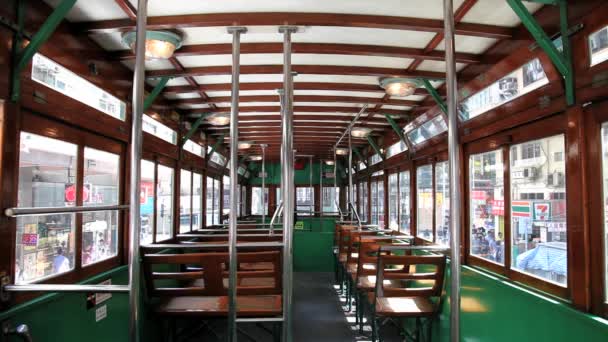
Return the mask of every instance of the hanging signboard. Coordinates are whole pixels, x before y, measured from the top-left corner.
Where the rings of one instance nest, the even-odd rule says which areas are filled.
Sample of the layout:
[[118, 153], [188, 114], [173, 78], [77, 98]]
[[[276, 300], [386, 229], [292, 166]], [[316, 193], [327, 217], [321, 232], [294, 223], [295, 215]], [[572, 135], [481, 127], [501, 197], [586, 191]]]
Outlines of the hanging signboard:
[[531, 205], [530, 201], [512, 201], [511, 204], [511, 215], [514, 217], [523, 217], [530, 218], [531, 216]]
[[537, 202], [535, 203], [534, 204], [534, 219], [537, 221], [547, 221], [550, 219], [551, 213], [551, 206], [549, 202]]

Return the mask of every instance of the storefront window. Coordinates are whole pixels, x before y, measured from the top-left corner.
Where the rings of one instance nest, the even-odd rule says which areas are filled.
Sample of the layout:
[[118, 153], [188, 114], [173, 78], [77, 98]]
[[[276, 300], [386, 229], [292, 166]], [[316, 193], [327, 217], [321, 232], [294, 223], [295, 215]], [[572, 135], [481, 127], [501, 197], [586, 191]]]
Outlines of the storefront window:
[[469, 159], [469, 184], [470, 216], [470, 254], [498, 264], [504, 265], [504, 232], [505, 220], [504, 197], [503, 156], [502, 149], [483, 153], [471, 155]]
[[601, 130], [602, 152], [602, 173], [603, 195], [604, 199], [603, 203], [604, 213], [604, 261], [605, 265], [604, 272], [605, 282], [604, 280], [605, 288], [604, 294], [605, 296], [605, 301], [608, 302], [608, 123], [604, 123]]
[[170, 239], [172, 237], [173, 217], [173, 193], [174, 173], [174, 169], [162, 165], [158, 165], [157, 172], [158, 172], [157, 189], [157, 196], [156, 231], [156, 242]]
[[404, 171], [399, 173], [399, 225], [401, 233], [409, 234], [411, 233], [410, 224], [410, 183], [410, 175], [409, 171]]
[[[564, 158], [555, 158], [556, 155], [563, 155], [565, 148], [565, 139], [563, 134], [551, 137], [513, 146], [510, 152], [511, 166], [511, 211], [512, 253], [511, 268], [564, 286], [567, 286], [567, 244], [565, 166]], [[540, 152], [531, 154], [527, 151], [530, 145], [539, 147]]]
[[[18, 200], [18, 207], [67, 207], [76, 205], [77, 145], [28, 133], [22, 132], [20, 137]], [[16, 283], [27, 283], [70, 271], [74, 268], [75, 255], [75, 214], [53, 214], [49, 215], [18, 217], [16, 221], [15, 279]]]
[[450, 202], [449, 179], [448, 175], [449, 171], [448, 162], [440, 162], [435, 165], [435, 209], [436, 231], [436, 243], [443, 245], [449, 245], [449, 234]]
[[180, 175], [180, 220], [180, 224], [179, 233], [185, 233], [190, 231], [192, 213], [191, 211], [192, 173], [186, 170], [181, 170]]
[[[84, 152], [84, 184], [82, 196], [84, 206], [113, 205], [119, 205], [119, 184], [120, 156], [115, 154], [85, 147]], [[116, 256], [118, 248], [118, 226], [119, 216], [118, 211], [99, 211], [82, 213], [83, 228], [82, 235], [82, 262], [84, 266]]]
[[202, 213], [201, 209], [202, 205], [202, 197], [203, 191], [202, 182], [203, 178], [201, 174], [194, 172], [193, 171], [192, 184], [192, 230], [202, 229]]
[[339, 200], [339, 193], [340, 187], [323, 187], [322, 200], [322, 209], [323, 213], [335, 214], [339, 212], [338, 211], [337, 204]]
[[140, 204], [140, 215], [141, 223], [140, 242], [142, 245], [151, 244], [153, 241], [153, 230], [155, 218], [154, 215], [154, 203], [155, 195], [154, 191], [156, 182], [155, 179], [155, 165], [153, 162], [141, 159]]
[[399, 192], [398, 183], [398, 173], [394, 173], [389, 175], [389, 223], [389, 229], [395, 230], [399, 230], [399, 215], [398, 210], [399, 206], [398, 199]]
[[312, 215], [314, 212], [314, 188], [310, 187], [296, 187], [296, 210], [298, 215], [305, 216]]
[[264, 198], [262, 198], [262, 187], [252, 187], [252, 192], [251, 205], [252, 203], [251, 212], [252, 215], [264, 215], [262, 214], [268, 215], [268, 193], [269, 190], [266, 186], [264, 193]]
[[425, 165], [417, 168], [416, 172], [417, 202], [417, 237], [430, 241], [433, 241], [433, 188], [432, 165]]

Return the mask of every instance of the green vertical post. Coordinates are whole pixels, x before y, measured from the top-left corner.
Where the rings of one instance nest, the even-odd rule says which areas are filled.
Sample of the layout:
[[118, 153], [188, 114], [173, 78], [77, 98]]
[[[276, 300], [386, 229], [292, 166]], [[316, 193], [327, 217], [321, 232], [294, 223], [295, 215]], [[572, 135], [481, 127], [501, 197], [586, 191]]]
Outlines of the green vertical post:
[[445, 115], [448, 112], [447, 107], [445, 103], [437, 91], [432, 85], [429, 80], [425, 79], [426, 78], [422, 78], [420, 79], [427, 91], [435, 101], [441, 109]]
[[367, 139], [369, 143], [377, 154], [381, 156], [382, 160], [385, 160], [385, 157], [382, 152], [381, 152], [379, 147], [370, 135], [369, 136], [368, 134]]
[[166, 76], [161, 78], [152, 91], [145, 99], [144, 102], [143, 111], [146, 111], [152, 104], [155, 100], [156, 98], [164, 88], [170, 79], [170, 77]]

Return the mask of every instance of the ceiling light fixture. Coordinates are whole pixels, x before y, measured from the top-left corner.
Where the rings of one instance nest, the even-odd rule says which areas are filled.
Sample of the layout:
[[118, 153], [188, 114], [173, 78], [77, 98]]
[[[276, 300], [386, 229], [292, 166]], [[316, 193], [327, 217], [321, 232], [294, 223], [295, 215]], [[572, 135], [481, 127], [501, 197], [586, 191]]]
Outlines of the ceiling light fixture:
[[230, 114], [228, 113], [215, 113], [207, 117], [207, 121], [212, 125], [217, 126], [222, 126], [226, 125], [230, 123]]
[[332, 160], [326, 160], [325, 163], [327, 165], [334, 165], [334, 161]]
[[385, 90], [388, 95], [393, 96], [404, 97], [409, 96], [414, 94], [415, 90], [419, 87], [420, 83], [417, 79], [407, 78], [384, 78], [380, 80], [380, 86]]
[[364, 127], [356, 127], [351, 129], [351, 134], [353, 137], [360, 138], [365, 138], [370, 134], [372, 130], [370, 128]]
[[347, 155], [348, 153], [348, 149], [346, 148], [336, 148], [335, 153], [338, 155]]
[[[182, 38], [178, 33], [162, 30], [164, 31], [146, 31], [145, 57], [149, 59], [167, 59], [173, 56], [174, 51], [180, 48], [182, 44]], [[135, 50], [136, 33], [134, 30], [123, 34], [122, 39], [125, 45], [127, 45], [131, 50]]]
[[253, 142], [251, 141], [241, 141], [239, 142], [238, 143], [238, 149], [249, 149], [253, 144]]

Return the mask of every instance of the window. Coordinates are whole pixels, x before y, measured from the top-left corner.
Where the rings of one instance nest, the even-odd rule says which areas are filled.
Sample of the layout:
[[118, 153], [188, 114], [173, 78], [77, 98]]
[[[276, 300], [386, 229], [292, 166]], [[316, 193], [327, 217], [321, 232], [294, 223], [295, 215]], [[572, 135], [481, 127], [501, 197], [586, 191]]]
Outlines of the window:
[[142, 118], [142, 130], [163, 140], [175, 145], [177, 141], [177, 132], [163, 124], [155, 120], [151, 117], [145, 114], [144, 114]]
[[358, 165], [359, 170], [362, 171], [360, 170], [365, 170], [366, 168], [366, 166], [364, 162], [359, 162]]
[[602, 150], [602, 180], [603, 188], [604, 228], [604, 264], [605, 262], [604, 275], [605, 279], [604, 284], [605, 288], [604, 293], [605, 297], [605, 301], [608, 302], [608, 123], [604, 123], [601, 130]]
[[[119, 205], [119, 185], [120, 155], [85, 147], [84, 152], [84, 187], [82, 187], [83, 206]], [[116, 256], [118, 252], [118, 227], [119, 215], [118, 211], [99, 211], [82, 213], [83, 230], [82, 235], [82, 265], [86, 266]]]
[[370, 161], [369, 163], [370, 165], [374, 165], [382, 161], [382, 159], [380, 155], [379, 154], [375, 154], [370, 157]]
[[470, 254], [498, 264], [504, 265], [504, 238], [505, 220], [504, 197], [503, 156], [502, 149], [483, 153], [471, 155], [469, 159], [469, 190], [470, 212]]
[[449, 178], [448, 176], [449, 170], [448, 162], [441, 162], [436, 164], [435, 165], [435, 227], [436, 243], [443, 245], [448, 245], [450, 236], [449, 234], [450, 204]]
[[398, 173], [394, 173], [389, 175], [389, 184], [388, 188], [389, 192], [389, 223], [388, 228], [394, 230], [399, 230], [398, 196], [399, 192], [398, 183], [399, 179], [398, 178]]
[[246, 190], [246, 186], [242, 185], [244, 186], [241, 186], [240, 199], [240, 211], [239, 216], [243, 216], [246, 214], [246, 210], [247, 206], [246, 201], [247, 195], [246, 197], [247, 192]]
[[484, 89], [461, 102], [459, 106], [459, 113], [463, 121], [471, 119], [480, 115], [503, 104], [541, 87], [549, 82], [544, 71], [539, 59], [534, 59], [523, 66]]
[[539, 158], [541, 155], [541, 148], [540, 144], [535, 142], [536, 143], [530, 143], [522, 144], [521, 147], [521, 159], [530, 159]]
[[430, 241], [433, 241], [433, 173], [432, 164], [417, 167], [416, 174], [417, 208], [417, 216], [416, 214], [417, 222], [417, 237]]
[[201, 157], [204, 157], [203, 151], [203, 147], [189, 139], [184, 143], [183, 148], [184, 150]]
[[207, 177], [206, 180], [206, 225], [207, 227], [220, 224], [220, 214], [219, 210], [220, 192], [219, 181], [211, 177]]
[[156, 205], [157, 209], [156, 218], [156, 242], [167, 240], [172, 237], [173, 217], [173, 195], [174, 173], [174, 169], [160, 164], [157, 167], [158, 180], [157, 178], [157, 201]]
[[600, 30], [590, 35], [588, 39], [591, 59], [591, 66], [594, 66], [608, 60], [608, 27], [605, 27]]
[[[76, 205], [77, 173], [77, 145], [33, 134], [21, 132], [20, 140], [18, 199], [18, 207], [70, 207]], [[17, 283], [28, 283], [66, 272], [74, 269], [75, 257], [75, 214], [53, 214], [47, 215], [18, 217], [16, 221], [16, 245], [15, 278]]]
[[228, 215], [230, 212], [230, 177], [224, 175], [222, 185], [223, 186], [222, 190], [223, 192], [222, 196], [223, 200], [222, 211], [222, 215]]
[[[222, 155], [216, 152], [213, 152], [211, 155], [210, 161], [218, 165], [222, 166], [226, 165], [227, 159]], [[211, 147], [207, 148], [210, 149], [211, 149]]]
[[370, 219], [371, 224], [373, 224], [377, 225], [378, 223], [378, 194], [377, 183], [372, 181], [371, 186], [371, 195], [370, 199], [371, 203], [371, 217], [370, 215], [371, 221]]
[[431, 120], [412, 130], [407, 133], [408, 138], [415, 146], [442, 133], [447, 131], [447, 126], [441, 114]]
[[266, 186], [263, 198], [262, 197], [262, 187], [252, 187], [251, 210], [251, 215], [268, 215], [268, 196], [269, 190]]
[[376, 224], [381, 228], [385, 227], [384, 216], [384, 184], [383, 180], [376, 180], [371, 183], [371, 223]]
[[314, 188], [310, 187], [296, 187], [296, 211], [298, 215], [306, 216], [314, 214]]
[[153, 241], [153, 232], [155, 219], [154, 214], [155, 188], [156, 181], [155, 178], [155, 165], [153, 162], [141, 159], [140, 200], [140, 217], [141, 221], [140, 242], [142, 245], [151, 244]]
[[125, 120], [126, 104], [122, 101], [74, 73], [41, 54], [36, 53], [33, 57], [32, 62], [32, 73], [31, 78], [35, 81], [93, 108], [113, 117], [123, 121]]
[[185, 233], [190, 231], [191, 227], [192, 209], [191, 211], [192, 189], [192, 172], [185, 170], [181, 170], [180, 177], [180, 219], [179, 233]]
[[322, 212], [325, 213], [334, 214], [338, 213], [337, 203], [339, 202], [339, 197], [340, 187], [323, 187], [322, 198]]
[[[563, 286], [567, 285], [567, 248], [566, 201], [562, 199], [539, 199], [536, 194], [533, 199], [524, 199], [522, 195], [528, 193], [543, 194], [542, 198], [551, 197], [544, 194], [553, 193], [565, 193], [565, 183], [554, 182], [548, 183], [548, 175], [555, 174], [565, 175], [565, 161], [556, 161], [549, 157], [555, 153], [563, 153], [565, 149], [565, 139], [563, 135], [559, 135], [522, 144], [511, 146], [511, 153], [515, 153], [519, 148], [530, 151], [530, 146], [534, 146], [532, 160], [521, 160], [515, 163], [511, 170], [511, 233], [512, 237], [511, 252], [511, 268], [525, 273]], [[528, 169], [527, 173], [521, 169]], [[517, 163], [523, 161], [527, 163]]]
[[407, 150], [407, 147], [405, 143], [401, 140], [400, 141], [390, 146], [387, 150], [386, 157], [389, 158]]
[[400, 232], [404, 233], [409, 234], [411, 233], [410, 224], [410, 202], [410, 171], [403, 171], [399, 173], [399, 222]]
[[202, 229], [202, 202], [203, 186], [202, 188], [203, 177], [201, 174], [194, 172], [192, 174], [192, 220], [192, 230]]
[[367, 222], [368, 220], [368, 183], [366, 182], [361, 182], [359, 185], [359, 190], [360, 188], [359, 194], [360, 216], [360, 217], [363, 222]]

